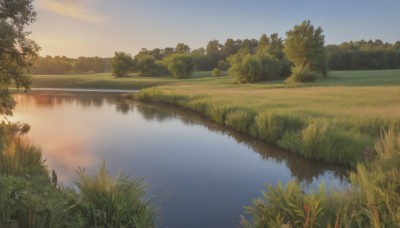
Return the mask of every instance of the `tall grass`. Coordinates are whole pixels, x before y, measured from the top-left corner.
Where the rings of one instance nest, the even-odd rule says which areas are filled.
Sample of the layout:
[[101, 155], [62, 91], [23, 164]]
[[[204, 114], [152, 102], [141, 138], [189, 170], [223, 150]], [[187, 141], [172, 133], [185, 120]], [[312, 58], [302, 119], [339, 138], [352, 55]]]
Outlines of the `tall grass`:
[[46, 167], [44, 163], [45, 161], [42, 155], [40, 147], [34, 145], [30, 143], [28, 138], [24, 137], [23, 134], [24, 128], [20, 128], [15, 124], [10, 124], [6, 125], [0, 125], [0, 174], [12, 175], [35, 176], [39, 177], [42, 176], [47, 176], [47, 171]]
[[[304, 118], [301, 113], [288, 112], [277, 109], [268, 109], [256, 110], [244, 107], [237, 104], [225, 103], [218, 99], [212, 99], [202, 96], [192, 96], [178, 95], [174, 92], [170, 94], [155, 88], [140, 91], [140, 92], [134, 95], [134, 99], [144, 102], [151, 102], [169, 104], [175, 105], [192, 110], [204, 115], [219, 124], [228, 126], [242, 133], [247, 134], [265, 141], [269, 143], [273, 143], [285, 149], [311, 159], [322, 161], [329, 163], [345, 164], [354, 167], [359, 162], [364, 160], [364, 152], [375, 145], [373, 139], [381, 123], [385, 123], [381, 128], [385, 129], [390, 123], [378, 118], [376, 121], [368, 124], [368, 119], [359, 122], [353, 121], [353, 122], [334, 119], [328, 119], [312, 117]], [[400, 124], [391, 124], [399, 128]]]
[[79, 189], [78, 193], [70, 189], [58, 188], [52, 185], [45, 164], [40, 147], [34, 145], [22, 134], [26, 132], [26, 127], [22, 127], [15, 124], [1, 124], [0, 129], [0, 227], [25, 227], [29, 228], [44, 227], [48, 228], [59, 227], [90, 227], [94, 226], [111, 227], [153, 227], [154, 214], [148, 202], [142, 199], [145, 191], [144, 187], [140, 180], [121, 175], [117, 176], [115, 179], [108, 175], [104, 163], [97, 175], [91, 177], [82, 170], [78, 170], [79, 177], [77, 183]]
[[328, 123], [324, 121], [318, 121], [309, 124], [306, 128], [302, 129], [299, 133], [288, 133], [277, 143], [282, 147], [290, 151], [300, 154], [305, 157], [332, 163], [348, 164], [354, 166], [359, 162], [364, 160], [365, 151], [373, 146], [373, 141], [371, 137], [355, 132], [343, 130], [339, 127], [332, 125], [328, 125]]
[[269, 112], [271, 111], [268, 111], [257, 114], [254, 124], [257, 131], [256, 136], [261, 139], [265, 140], [268, 142], [276, 142], [283, 137], [284, 132], [296, 132], [300, 130], [304, 126], [304, 122], [297, 118], [292, 115], [286, 114], [282, 114], [275, 111]]
[[140, 179], [136, 179], [120, 174], [113, 178], [109, 175], [104, 162], [98, 173], [93, 176], [88, 175], [82, 168], [77, 171], [78, 177], [76, 184], [79, 190], [81, 201], [81, 205], [87, 226], [125, 227], [153, 227], [153, 212], [150, 207], [148, 201], [143, 200], [145, 189]]
[[225, 124], [242, 133], [246, 133], [251, 132], [254, 126], [253, 126], [255, 114], [253, 111], [244, 109], [238, 109], [227, 114], [225, 120]]
[[243, 227], [282, 227], [283, 225], [291, 227], [399, 227], [400, 219], [400, 134], [390, 127], [382, 138], [377, 141], [375, 148], [376, 153], [369, 155], [372, 159], [358, 165], [356, 171], [350, 174], [350, 179], [352, 186], [343, 191], [332, 190], [328, 191], [324, 190], [323, 185], [315, 192], [305, 193], [302, 189], [297, 181], [289, 182], [284, 188], [280, 183], [275, 187], [267, 184], [267, 191], [263, 193], [262, 197], [253, 201], [252, 206], [246, 207], [246, 211], [251, 215], [250, 221], [242, 216], [241, 223]]

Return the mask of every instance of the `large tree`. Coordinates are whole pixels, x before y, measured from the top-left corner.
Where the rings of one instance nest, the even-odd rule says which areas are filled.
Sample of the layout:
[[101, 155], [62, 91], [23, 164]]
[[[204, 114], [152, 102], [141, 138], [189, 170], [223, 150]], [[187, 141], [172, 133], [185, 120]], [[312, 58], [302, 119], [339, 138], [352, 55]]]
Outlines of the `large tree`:
[[284, 52], [287, 58], [300, 70], [313, 71], [320, 73], [324, 75], [327, 73], [327, 56], [325, 52], [323, 31], [321, 27], [316, 28], [312, 25], [310, 21], [303, 21], [302, 24], [294, 26], [294, 29], [287, 32], [287, 37], [284, 49]]
[[36, 18], [36, 13], [33, 8], [32, 0], [0, 0], [0, 114], [5, 115], [12, 115], [12, 110], [15, 106], [15, 102], [9, 92], [9, 87], [13, 86], [27, 90], [29, 89], [31, 82], [31, 78], [28, 73], [38, 55], [39, 47], [33, 40], [28, 39], [30, 32], [25, 31], [25, 27], [34, 22]]
[[117, 77], [122, 77], [126, 76], [133, 67], [133, 63], [134, 63], [132, 56], [128, 53], [120, 52], [115, 52], [115, 54], [112, 60], [112, 70], [113, 74]]

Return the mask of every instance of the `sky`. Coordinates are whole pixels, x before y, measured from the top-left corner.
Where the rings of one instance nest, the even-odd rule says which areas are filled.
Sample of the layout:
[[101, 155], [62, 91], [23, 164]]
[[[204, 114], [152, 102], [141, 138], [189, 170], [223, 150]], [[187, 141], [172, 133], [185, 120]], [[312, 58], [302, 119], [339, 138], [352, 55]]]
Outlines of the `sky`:
[[305, 20], [310, 20], [313, 25], [322, 28], [324, 32], [326, 44], [339, 44], [346, 41], [366, 39], [380, 39], [385, 42], [393, 43], [400, 39], [400, 12], [400, 1], [396, 0], [373, 1], [369, 0], [262, 0], [34, 0], [34, 6], [38, 16], [36, 21], [26, 29], [32, 32], [31, 38], [37, 42], [42, 48], [39, 55], [64, 55], [70, 57], [89, 56], [112, 57], [115, 51], [124, 51], [134, 55], [143, 48], [152, 49], [156, 48], [175, 47], [177, 43], [184, 43], [193, 49], [205, 47], [210, 40], [218, 40], [223, 44], [227, 38], [240, 39], [258, 39], [264, 33], [268, 35], [275, 33], [284, 38], [288, 30]]

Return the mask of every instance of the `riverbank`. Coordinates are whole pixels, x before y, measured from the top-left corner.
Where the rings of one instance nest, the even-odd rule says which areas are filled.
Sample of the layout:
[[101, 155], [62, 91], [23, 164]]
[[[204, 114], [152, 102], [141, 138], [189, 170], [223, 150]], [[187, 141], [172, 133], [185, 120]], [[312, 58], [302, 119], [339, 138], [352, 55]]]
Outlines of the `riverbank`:
[[196, 73], [191, 79], [179, 80], [163, 77], [140, 77], [134, 76], [121, 79], [114, 78], [110, 75], [62, 76], [70, 81], [66, 83], [57, 76], [35, 76], [33, 87], [47, 85], [72, 87], [89, 86], [93, 88], [126, 89], [153, 87], [143, 90], [135, 96], [135, 99], [144, 102], [163, 103], [177, 106], [201, 113], [219, 124], [231, 127], [238, 131], [277, 145], [285, 149], [311, 159], [327, 162], [354, 166], [365, 159], [365, 152], [374, 147], [375, 139], [392, 124], [399, 129], [400, 97], [400, 70], [389, 70], [385, 71], [353, 71], [331, 72], [327, 78], [321, 80], [314, 84], [306, 84], [294, 86], [289, 86], [279, 81], [240, 85], [232, 84], [232, 80], [229, 76], [221, 77], [211, 77], [211, 72], [204, 72]]

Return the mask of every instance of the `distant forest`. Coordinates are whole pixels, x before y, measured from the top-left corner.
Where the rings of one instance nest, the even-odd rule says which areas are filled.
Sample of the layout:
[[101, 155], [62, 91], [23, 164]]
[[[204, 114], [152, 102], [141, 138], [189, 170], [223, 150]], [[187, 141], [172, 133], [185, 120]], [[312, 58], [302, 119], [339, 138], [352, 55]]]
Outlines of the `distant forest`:
[[[345, 42], [339, 45], [327, 45], [326, 50], [328, 57], [328, 65], [330, 70], [367, 70], [390, 69], [400, 69], [400, 40], [393, 44], [389, 43], [385, 43], [378, 39], [374, 41], [364, 41], [366, 40]], [[196, 71], [209, 71], [218, 68], [223, 71], [229, 69], [228, 57], [236, 53], [245, 48], [251, 53], [255, 53], [259, 44], [259, 40], [253, 39], [235, 40], [231, 39], [227, 39], [223, 44], [216, 40], [209, 41], [206, 48], [200, 48], [192, 50], [189, 46], [183, 43], [179, 43], [175, 48], [169, 47], [162, 49], [158, 48], [150, 50], [144, 48], [135, 56], [135, 60], [144, 55], [148, 55], [153, 56], [155, 60], [161, 60], [173, 54], [190, 54], [193, 60]], [[31, 71], [34, 74], [68, 74], [97, 73], [110, 72], [112, 58], [88, 57], [80, 57], [76, 59], [57, 56], [53, 57], [47, 56], [45, 57], [40, 57]], [[275, 39], [275, 41], [284, 45], [283, 39], [279, 38], [277, 34], [272, 34], [270, 39]]]

